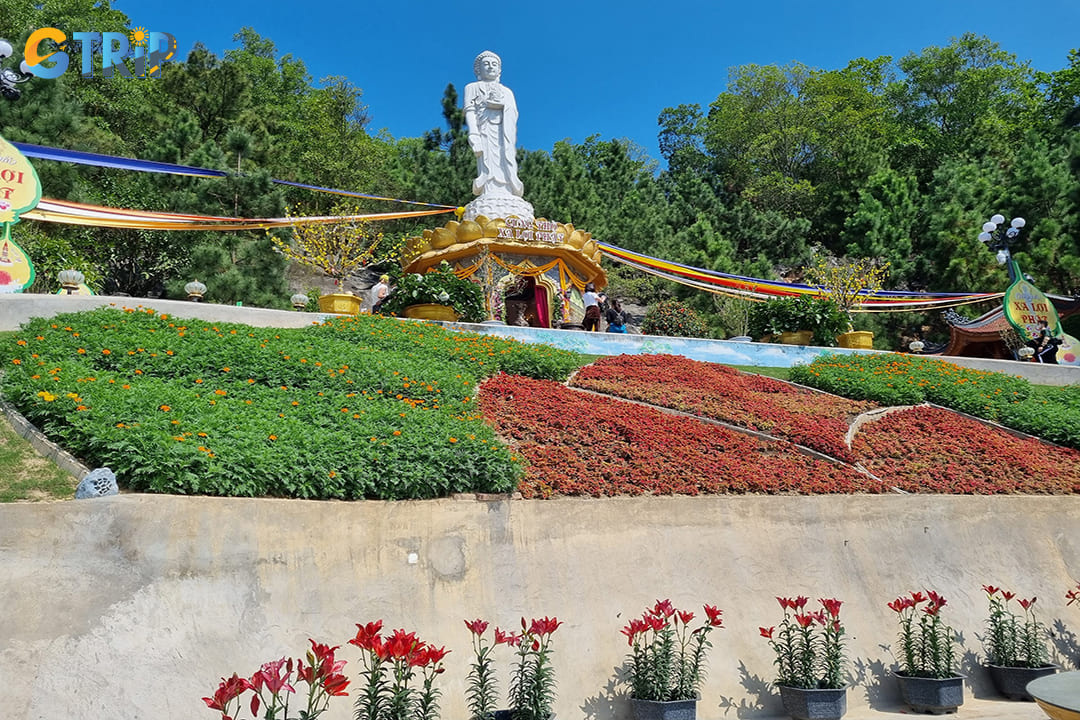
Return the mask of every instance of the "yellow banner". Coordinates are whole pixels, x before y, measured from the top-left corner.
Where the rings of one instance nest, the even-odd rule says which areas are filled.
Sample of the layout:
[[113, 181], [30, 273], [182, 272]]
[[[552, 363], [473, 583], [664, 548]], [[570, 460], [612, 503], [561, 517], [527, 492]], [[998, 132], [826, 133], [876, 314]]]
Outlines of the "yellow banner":
[[8, 141], [0, 136], [0, 222], [17, 223], [20, 215], [36, 207], [41, 197], [41, 184], [34, 168], [24, 156]]

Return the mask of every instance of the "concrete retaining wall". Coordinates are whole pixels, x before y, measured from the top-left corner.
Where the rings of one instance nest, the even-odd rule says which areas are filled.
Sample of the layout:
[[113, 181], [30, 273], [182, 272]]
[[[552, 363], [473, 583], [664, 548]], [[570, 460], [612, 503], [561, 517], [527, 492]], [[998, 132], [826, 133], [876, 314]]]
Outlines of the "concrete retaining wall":
[[39, 317], [48, 318], [60, 313], [88, 311], [102, 307], [113, 306], [119, 308], [152, 308], [161, 313], [213, 322], [241, 323], [259, 327], [303, 327], [320, 322], [325, 318], [333, 315], [216, 304], [169, 300], [125, 297], [30, 294], [0, 294], [0, 331], [17, 330], [21, 324], [32, 318]]
[[[1080, 497], [962, 497], [918, 496], [641, 498], [477, 501], [472, 496], [425, 502], [320, 502], [125, 495], [84, 501], [0, 506], [0, 673], [5, 685], [5, 717], [21, 720], [160, 720], [216, 717], [199, 700], [234, 671], [249, 675], [262, 661], [305, 652], [308, 637], [340, 644], [355, 634], [355, 623], [382, 618], [387, 628], [404, 627], [452, 650], [442, 682], [444, 719], [465, 719], [463, 694], [471, 647], [463, 619], [483, 618], [513, 629], [521, 616], [555, 615], [565, 622], [555, 636], [559, 720], [627, 718], [630, 712], [615, 678], [627, 650], [620, 628], [658, 598], [670, 597], [679, 607], [698, 609], [705, 601], [722, 607], [726, 628], [717, 632], [698, 717], [772, 718], [783, 714], [770, 683], [773, 658], [757, 627], [776, 624], [781, 614], [774, 595], [842, 598], [852, 673], [848, 718], [879, 718], [902, 710], [887, 671], [897, 623], [884, 603], [909, 590], [934, 588], [948, 598], [947, 617], [963, 638], [963, 670], [970, 675], [965, 717], [1041, 718], [1037, 706], [996, 700], [978, 663], [987, 605], [980, 585], [991, 582], [1037, 598], [1042, 620], [1057, 630], [1058, 662], [1077, 663], [1080, 610], [1064, 605], [1064, 594], [1080, 575]], [[511, 657], [502, 647], [497, 657], [504, 691]], [[327, 720], [351, 718], [351, 698], [327, 715]], [[354, 678], [359, 654], [347, 645], [341, 652]]]

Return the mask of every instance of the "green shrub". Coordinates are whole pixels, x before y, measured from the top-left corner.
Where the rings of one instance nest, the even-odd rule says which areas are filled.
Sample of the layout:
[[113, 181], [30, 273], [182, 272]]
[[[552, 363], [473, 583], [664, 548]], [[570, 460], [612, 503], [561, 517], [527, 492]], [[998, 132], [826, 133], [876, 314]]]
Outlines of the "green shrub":
[[666, 300], [649, 307], [646, 312], [642, 323], [641, 330], [643, 334], [673, 337], [708, 337], [707, 326], [692, 308], [677, 300]]
[[995, 422], [1064, 446], [1080, 449], [1080, 388], [1034, 386], [1024, 378], [997, 373], [967, 369], [944, 361], [907, 355], [882, 353], [871, 355], [821, 355], [813, 363], [792, 367], [790, 375], [791, 381], [849, 398], [871, 400], [887, 405], [906, 405], [929, 402]]
[[481, 322], [487, 318], [483, 290], [479, 285], [469, 280], [457, 277], [448, 263], [444, 262], [423, 274], [407, 274], [402, 276], [381, 308], [382, 312], [402, 316], [407, 306], [427, 303], [447, 305], [453, 308], [463, 322]]
[[168, 318], [149, 311], [102, 310], [33, 320], [17, 333], [0, 339], [4, 396], [49, 436], [93, 465], [112, 467], [124, 486], [132, 490], [170, 493], [317, 498], [431, 498], [455, 492], [505, 492], [515, 488], [522, 468], [474, 408], [475, 382], [504, 368], [541, 378], [564, 379], [585, 360], [575, 353], [493, 337], [449, 332], [437, 326], [369, 316], [339, 319], [302, 329], [272, 329]]
[[782, 333], [808, 330], [814, 332], [813, 343], [819, 346], [836, 346], [836, 336], [846, 331], [848, 327], [848, 320], [846, 315], [831, 298], [801, 295], [793, 297], [779, 297], [757, 304], [750, 309], [749, 327], [751, 336], [758, 338], [770, 335], [777, 337]]

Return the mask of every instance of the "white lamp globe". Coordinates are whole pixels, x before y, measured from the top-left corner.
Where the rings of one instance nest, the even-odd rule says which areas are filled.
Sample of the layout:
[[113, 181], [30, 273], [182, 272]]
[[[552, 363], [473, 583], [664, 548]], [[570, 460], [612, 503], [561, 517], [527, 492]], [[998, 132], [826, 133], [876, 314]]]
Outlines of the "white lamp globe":
[[1013, 219], [1010, 223], [1012, 227], [1018, 229], [1023, 228], [1026, 224], [1025, 218], [1018, 217]]
[[992, 238], [989, 232], [984, 232], [979, 234], [978, 240], [984, 243], [989, 242]]
[[999, 225], [1004, 223], [1005, 219], [1003, 215], [999, 214], [995, 214], [990, 218], [990, 222], [994, 223], [995, 225]]
[[991, 233], [997, 229], [997, 225], [993, 222], [987, 222], [982, 225], [982, 230], [987, 233]]

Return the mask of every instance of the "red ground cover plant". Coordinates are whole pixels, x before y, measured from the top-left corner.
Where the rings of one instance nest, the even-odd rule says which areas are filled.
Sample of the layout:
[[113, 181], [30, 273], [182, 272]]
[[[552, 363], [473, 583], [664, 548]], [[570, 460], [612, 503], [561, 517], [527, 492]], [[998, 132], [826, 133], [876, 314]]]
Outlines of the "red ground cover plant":
[[653, 494], [752, 493], [834, 493], [881, 492], [881, 484], [850, 468], [805, 456], [785, 441], [763, 441], [719, 426], [637, 405], [579, 392], [552, 381], [541, 381], [499, 374], [481, 384], [479, 398], [484, 415], [530, 466], [519, 488], [524, 497], [548, 497], [555, 494], [600, 496]]
[[855, 461], [844, 440], [851, 419], [864, 411], [877, 407], [875, 403], [848, 399], [809, 391], [772, 378], [743, 374], [727, 366], [670, 355], [622, 355], [602, 358], [580, 370], [573, 380], [575, 386], [695, 414], [784, 438], [848, 462]]
[[885, 483], [909, 492], [968, 494], [1023, 493], [1034, 494], [1057, 494], [1080, 493], [1080, 452], [1030, 439], [1020, 438], [945, 409], [922, 406], [891, 413], [883, 418], [863, 425], [854, 440], [853, 449], [864, 465]]

